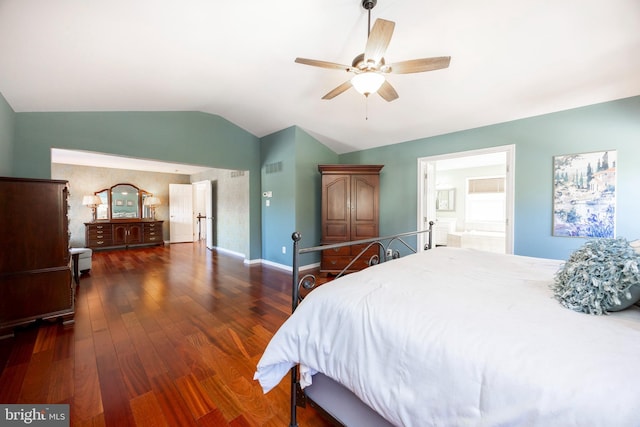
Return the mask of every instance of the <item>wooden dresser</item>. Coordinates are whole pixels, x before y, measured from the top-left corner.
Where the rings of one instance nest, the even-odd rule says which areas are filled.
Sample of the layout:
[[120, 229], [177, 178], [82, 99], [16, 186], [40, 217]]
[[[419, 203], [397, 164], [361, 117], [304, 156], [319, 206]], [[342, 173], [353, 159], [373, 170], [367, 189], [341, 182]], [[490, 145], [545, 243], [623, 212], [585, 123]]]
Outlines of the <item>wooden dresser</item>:
[[75, 283], [73, 283], [70, 265], [68, 219], [68, 190], [67, 181], [55, 180], [44, 180], [0, 177], [0, 194], [2, 198], [0, 205], [0, 238], [2, 255], [0, 257], [0, 337], [11, 336], [15, 326], [38, 319], [61, 317], [68, 323], [73, 322], [75, 297]]
[[[321, 244], [329, 244], [378, 237], [379, 229], [379, 174], [384, 165], [319, 165], [318, 168], [322, 176], [322, 192], [321, 217], [322, 225]], [[336, 274], [346, 267], [364, 247], [346, 247], [322, 251], [320, 272]], [[348, 271], [357, 271], [367, 267], [370, 256], [378, 254], [379, 248], [373, 248], [353, 264]]]
[[136, 219], [134, 220], [99, 220], [92, 222], [85, 223], [85, 238], [86, 246], [92, 249], [102, 249], [123, 248], [142, 245], [163, 245], [163, 221], [147, 219]]

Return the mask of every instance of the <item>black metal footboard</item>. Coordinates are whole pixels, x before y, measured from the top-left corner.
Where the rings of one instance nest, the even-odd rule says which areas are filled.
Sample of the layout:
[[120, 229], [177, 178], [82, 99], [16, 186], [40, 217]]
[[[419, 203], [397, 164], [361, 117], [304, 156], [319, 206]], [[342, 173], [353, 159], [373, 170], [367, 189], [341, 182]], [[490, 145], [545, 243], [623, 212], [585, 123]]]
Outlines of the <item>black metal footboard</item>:
[[[406, 243], [405, 238], [417, 236], [424, 233], [428, 233], [428, 241], [424, 249], [432, 249], [433, 222], [430, 222], [427, 230], [403, 233], [385, 237], [381, 237], [306, 248], [299, 247], [302, 237], [300, 233], [295, 231], [292, 235], [293, 245], [293, 253], [292, 302], [292, 312], [295, 311], [305, 294], [301, 290], [311, 291], [317, 285], [317, 277], [313, 274], [306, 274], [301, 277], [299, 261], [299, 255], [355, 245], [366, 245], [342, 271], [333, 277], [338, 278], [346, 273], [354, 263], [362, 260], [372, 247], [379, 247], [378, 253], [369, 257], [367, 262], [369, 266], [401, 257], [401, 250], [406, 253], [416, 253], [417, 249]], [[304, 395], [301, 391], [299, 384], [298, 367], [296, 366], [291, 369], [291, 404], [290, 427], [298, 427], [296, 411], [297, 406], [304, 406]], [[333, 420], [339, 426], [339, 420]]]

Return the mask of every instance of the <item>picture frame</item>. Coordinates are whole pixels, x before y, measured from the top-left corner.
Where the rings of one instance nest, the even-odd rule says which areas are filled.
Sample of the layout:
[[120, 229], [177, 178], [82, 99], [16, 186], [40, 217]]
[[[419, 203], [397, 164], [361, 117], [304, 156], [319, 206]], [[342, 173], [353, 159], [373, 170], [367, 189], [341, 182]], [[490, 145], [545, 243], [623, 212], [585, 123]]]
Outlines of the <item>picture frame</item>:
[[553, 205], [553, 236], [568, 237], [615, 238], [616, 178], [616, 170], [617, 154], [615, 150], [595, 152], [554, 156], [553, 163], [554, 174]]
[[115, 205], [118, 206], [124, 206], [124, 201], [122, 199], [118, 199], [116, 200], [115, 201]]
[[133, 201], [131, 200], [127, 200], [126, 203], [127, 206], [130, 207], [134, 205]]
[[445, 189], [436, 190], [436, 211], [455, 211], [455, 188]]

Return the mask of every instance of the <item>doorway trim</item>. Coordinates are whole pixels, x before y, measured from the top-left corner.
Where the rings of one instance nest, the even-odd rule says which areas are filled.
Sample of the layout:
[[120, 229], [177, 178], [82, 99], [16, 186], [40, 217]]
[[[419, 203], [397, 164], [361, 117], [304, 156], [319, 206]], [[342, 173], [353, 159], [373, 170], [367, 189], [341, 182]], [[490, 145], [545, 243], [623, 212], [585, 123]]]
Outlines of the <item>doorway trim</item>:
[[[417, 163], [417, 229], [422, 230], [428, 227], [428, 222], [435, 219], [435, 182], [436, 172], [435, 163], [440, 160], [446, 160], [502, 152], [506, 153], [505, 195], [506, 199], [505, 226], [505, 253], [512, 254], [514, 246], [514, 221], [515, 203], [514, 199], [515, 179], [515, 144], [479, 149], [418, 158]], [[418, 248], [423, 251], [428, 239], [424, 232], [418, 235]]]

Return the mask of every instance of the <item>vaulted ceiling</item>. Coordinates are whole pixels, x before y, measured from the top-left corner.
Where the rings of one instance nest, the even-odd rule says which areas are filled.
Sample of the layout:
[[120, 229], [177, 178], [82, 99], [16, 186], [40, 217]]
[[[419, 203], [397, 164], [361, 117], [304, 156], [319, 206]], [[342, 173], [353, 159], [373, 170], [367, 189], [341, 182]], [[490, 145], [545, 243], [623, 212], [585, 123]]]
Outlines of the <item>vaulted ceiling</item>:
[[294, 63], [296, 56], [347, 64], [364, 49], [367, 33], [367, 14], [359, 0], [304, 1], [300, 0], [244, 1], [200, 0], [0, 0], [0, 91], [16, 112], [45, 111], [201, 111], [221, 116], [259, 137], [296, 124], [337, 152], [342, 153], [452, 132], [640, 94], [640, 3], [636, 0], [491, 0], [485, 1], [379, 0], [371, 19], [383, 18], [397, 23], [385, 57], [388, 62], [443, 55], [452, 56], [450, 68], [418, 74], [390, 75], [388, 79], [400, 96], [390, 104], [375, 94], [367, 99], [352, 89], [327, 102], [320, 97], [350, 78], [346, 72], [312, 67]]

